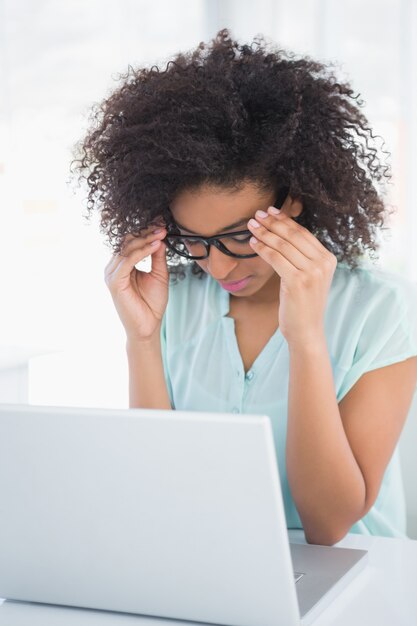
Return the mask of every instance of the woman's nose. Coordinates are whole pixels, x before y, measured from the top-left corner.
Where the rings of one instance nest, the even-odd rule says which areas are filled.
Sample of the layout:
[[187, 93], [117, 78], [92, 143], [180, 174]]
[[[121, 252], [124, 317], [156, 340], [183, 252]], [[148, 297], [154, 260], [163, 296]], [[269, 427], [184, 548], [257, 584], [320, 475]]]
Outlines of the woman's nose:
[[228, 278], [238, 263], [238, 259], [223, 253], [223, 252], [211, 244], [209, 256], [206, 261], [207, 265], [207, 269], [211, 276], [217, 280], [223, 280]]

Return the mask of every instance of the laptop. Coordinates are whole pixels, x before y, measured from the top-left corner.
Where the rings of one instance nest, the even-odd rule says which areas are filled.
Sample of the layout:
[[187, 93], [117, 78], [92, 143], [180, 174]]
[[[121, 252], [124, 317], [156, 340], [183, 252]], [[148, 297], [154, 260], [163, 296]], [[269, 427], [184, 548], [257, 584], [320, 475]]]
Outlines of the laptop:
[[309, 624], [366, 564], [367, 552], [363, 550], [289, 543], [270, 418], [264, 415], [243, 415], [175, 410], [82, 408], [0, 404], [0, 598], [234, 626], [264, 626]]

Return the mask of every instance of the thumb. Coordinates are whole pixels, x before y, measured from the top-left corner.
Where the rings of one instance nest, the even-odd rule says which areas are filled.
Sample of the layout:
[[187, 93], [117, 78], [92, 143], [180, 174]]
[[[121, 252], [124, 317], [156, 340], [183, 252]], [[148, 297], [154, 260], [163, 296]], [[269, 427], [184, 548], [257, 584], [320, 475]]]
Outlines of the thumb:
[[168, 269], [166, 257], [166, 245], [162, 240], [157, 250], [151, 255], [151, 272], [154, 276], [158, 276], [165, 279], [168, 277]]

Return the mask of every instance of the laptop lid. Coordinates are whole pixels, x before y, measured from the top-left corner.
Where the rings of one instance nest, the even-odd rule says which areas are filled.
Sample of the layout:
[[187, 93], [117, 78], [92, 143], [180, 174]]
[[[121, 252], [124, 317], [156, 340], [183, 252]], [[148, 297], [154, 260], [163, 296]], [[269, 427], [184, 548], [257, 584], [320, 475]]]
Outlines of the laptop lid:
[[13, 599], [242, 626], [299, 625], [299, 613], [271, 425], [268, 416], [217, 414], [145, 409], [109, 409], [0, 405], [0, 597]]

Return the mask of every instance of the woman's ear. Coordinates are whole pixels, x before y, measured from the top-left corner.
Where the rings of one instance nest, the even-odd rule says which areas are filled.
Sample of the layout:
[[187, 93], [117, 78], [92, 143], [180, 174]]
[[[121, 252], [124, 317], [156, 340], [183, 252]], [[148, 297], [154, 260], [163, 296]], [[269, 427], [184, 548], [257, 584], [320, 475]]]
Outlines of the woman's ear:
[[289, 217], [296, 218], [300, 216], [303, 211], [303, 204], [299, 198], [295, 198], [288, 196], [283, 206], [284, 211]]

